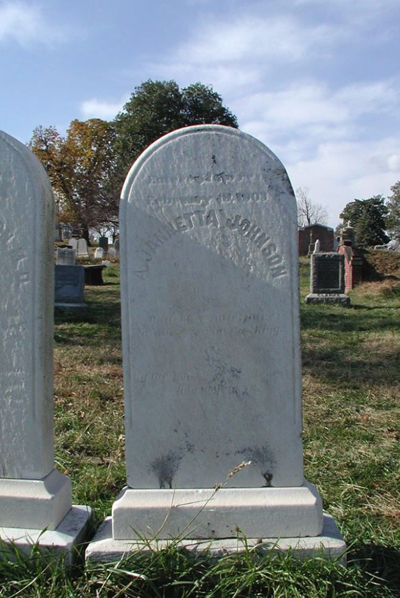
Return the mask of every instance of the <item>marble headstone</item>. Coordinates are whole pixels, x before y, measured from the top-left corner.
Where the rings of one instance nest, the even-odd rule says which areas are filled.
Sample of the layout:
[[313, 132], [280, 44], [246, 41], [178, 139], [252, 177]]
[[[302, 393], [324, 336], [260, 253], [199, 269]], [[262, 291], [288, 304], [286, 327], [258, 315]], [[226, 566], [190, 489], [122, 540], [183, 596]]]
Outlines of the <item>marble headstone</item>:
[[75, 265], [76, 261], [76, 253], [73, 247], [67, 246], [57, 248], [56, 265]]
[[82, 238], [81, 238], [77, 240], [77, 256], [80, 257], [85, 258], [89, 257], [88, 248], [86, 239]]
[[94, 258], [97, 259], [103, 259], [104, 257], [104, 249], [101, 247], [97, 247], [95, 250], [94, 254]]
[[[222, 126], [207, 125], [179, 130], [160, 139], [146, 150], [131, 169], [123, 188], [120, 217], [123, 346], [126, 425], [127, 488], [113, 506], [113, 539], [134, 538], [136, 533], [166, 537], [188, 533], [190, 537], [233, 537], [239, 527], [247, 537], [282, 537], [320, 534], [322, 527], [322, 508], [317, 490], [305, 482], [303, 475], [297, 259], [297, 228], [295, 196], [283, 165], [269, 149], [247, 134]], [[202, 507], [201, 514], [191, 526], [190, 521]]]
[[53, 430], [53, 337], [54, 233], [54, 204], [50, 184], [44, 169], [28, 148], [7, 134], [0, 132], [0, 235], [2, 250], [2, 260], [0, 272], [0, 317], [2, 336], [0, 363], [0, 385], [1, 407], [0, 432], [0, 540], [26, 541], [25, 530], [55, 530], [71, 509], [71, 483], [68, 477], [58, 472], [54, 466]]

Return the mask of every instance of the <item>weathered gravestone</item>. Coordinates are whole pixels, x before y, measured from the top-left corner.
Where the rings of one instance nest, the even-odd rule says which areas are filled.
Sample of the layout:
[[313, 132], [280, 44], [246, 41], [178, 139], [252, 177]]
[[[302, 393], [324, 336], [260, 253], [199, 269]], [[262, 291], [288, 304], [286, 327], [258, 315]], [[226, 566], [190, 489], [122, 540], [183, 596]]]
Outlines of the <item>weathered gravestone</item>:
[[79, 310], [88, 307], [84, 300], [85, 270], [83, 266], [75, 265], [55, 265], [55, 283], [54, 287], [55, 299], [55, 307], [64, 310]]
[[109, 242], [108, 237], [102, 236], [100, 236], [99, 239], [99, 247], [102, 248], [106, 253], [108, 250]]
[[77, 257], [85, 258], [89, 258], [88, 248], [86, 239], [82, 238], [81, 238], [77, 240]]
[[95, 250], [94, 255], [94, 259], [103, 259], [104, 257], [104, 249], [101, 247], [97, 247]]
[[0, 539], [6, 543], [11, 541], [27, 551], [35, 540], [42, 546], [68, 551], [81, 538], [87, 523], [89, 512], [86, 507], [71, 507], [71, 483], [68, 477], [58, 472], [54, 466], [53, 431], [53, 337], [54, 205], [50, 184], [44, 170], [32, 153], [21, 143], [0, 131], [0, 235], [2, 250], [0, 277], [1, 298], [0, 305], [1, 334], [0, 379], [1, 412], [0, 425]]
[[208, 125], [183, 129], [167, 135], [148, 148], [133, 166], [123, 188], [120, 216], [123, 348], [126, 425], [127, 487], [113, 506], [112, 539], [106, 523], [86, 554], [95, 560], [129, 549], [137, 535], [152, 538], [184, 537], [194, 539], [237, 538], [238, 530], [249, 538], [297, 538], [285, 546], [297, 546], [299, 536], [313, 536], [307, 547], [329, 544], [330, 539], [322, 538], [323, 518], [321, 502], [315, 487], [305, 481], [303, 475], [300, 369], [296, 202], [284, 167], [269, 149], [250, 136], [228, 127]]
[[67, 246], [57, 248], [56, 261], [56, 265], [68, 265], [68, 266], [76, 264], [76, 253], [73, 247]]
[[77, 254], [78, 244], [78, 239], [73, 237], [69, 239], [68, 244], [75, 252], [75, 256]]
[[310, 294], [306, 296], [305, 301], [307, 304], [314, 303], [319, 303], [338, 304], [346, 307], [350, 305], [350, 298], [344, 293], [345, 289], [345, 271], [344, 256], [338, 253], [312, 253], [311, 260]]

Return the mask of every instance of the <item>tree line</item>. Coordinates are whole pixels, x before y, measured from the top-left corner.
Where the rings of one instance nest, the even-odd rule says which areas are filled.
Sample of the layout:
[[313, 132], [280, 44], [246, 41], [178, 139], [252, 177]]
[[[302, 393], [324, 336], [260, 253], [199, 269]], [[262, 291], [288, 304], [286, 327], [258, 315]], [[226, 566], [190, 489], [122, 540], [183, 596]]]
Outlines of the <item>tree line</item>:
[[[104, 226], [118, 228], [119, 200], [122, 186], [130, 167], [143, 150], [160, 137], [178, 128], [200, 124], [219, 124], [238, 128], [237, 118], [223, 103], [222, 97], [209, 86], [197, 83], [181, 89], [175, 81], [156, 81], [148, 80], [136, 88], [119, 114], [111, 122], [95, 118], [84, 121], [74, 119], [63, 137], [54, 126], [36, 128], [28, 145], [45, 167], [51, 182], [58, 208], [58, 217], [60, 221], [79, 227], [83, 235], [88, 239], [90, 228], [98, 229]], [[368, 199], [356, 199], [346, 205], [340, 216], [344, 222], [337, 230], [338, 235], [342, 226], [349, 224], [354, 227], [357, 246], [361, 248], [386, 243], [390, 237], [400, 240], [400, 180], [391, 188], [392, 194], [386, 201], [381, 194]], [[300, 227], [318, 222], [325, 225], [328, 216], [326, 208], [310, 200], [308, 188], [299, 188], [296, 192]]]
[[79, 227], [88, 240], [89, 229], [105, 226], [118, 227], [119, 200], [123, 183], [132, 164], [144, 149], [161, 136], [182, 127], [200, 124], [219, 124], [238, 128], [237, 117], [224, 105], [221, 96], [210, 87], [197, 82], [182, 89], [173, 81], [156, 81], [148, 80], [136, 88], [120, 113], [110, 122], [95, 118], [83, 121], [73, 119], [64, 137], [53, 126], [36, 128], [28, 145], [44, 166], [50, 179], [58, 208], [58, 217], [60, 221]]

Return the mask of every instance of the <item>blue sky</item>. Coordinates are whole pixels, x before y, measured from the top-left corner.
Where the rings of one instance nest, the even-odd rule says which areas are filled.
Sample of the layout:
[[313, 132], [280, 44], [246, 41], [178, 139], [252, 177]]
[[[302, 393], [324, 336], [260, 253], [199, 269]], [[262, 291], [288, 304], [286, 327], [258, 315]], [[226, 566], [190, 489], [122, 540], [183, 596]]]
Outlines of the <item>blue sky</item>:
[[391, 186], [400, 179], [400, 0], [68, 0], [0, 0], [0, 128], [23, 142], [28, 142], [36, 125], [55, 126], [64, 134], [71, 120], [98, 117], [111, 120], [122, 107], [136, 86], [147, 79], [176, 80], [181, 87], [198, 81], [212, 85], [239, 120], [240, 128], [263, 141], [283, 161], [295, 188], [308, 187], [310, 199], [328, 208], [330, 226], [337, 226], [340, 212], [349, 201], [378, 194], [389, 195]]

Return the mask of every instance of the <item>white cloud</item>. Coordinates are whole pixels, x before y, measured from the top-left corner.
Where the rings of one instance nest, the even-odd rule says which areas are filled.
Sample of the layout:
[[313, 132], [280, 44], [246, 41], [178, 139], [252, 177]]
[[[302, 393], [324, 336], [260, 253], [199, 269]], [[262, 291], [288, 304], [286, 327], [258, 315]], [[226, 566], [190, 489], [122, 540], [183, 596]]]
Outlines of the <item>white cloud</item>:
[[3, 2], [0, 6], [0, 42], [8, 40], [14, 40], [23, 46], [33, 42], [50, 43], [57, 41], [64, 41], [67, 36], [66, 31], [55, 25], [51, 24], [47, 21], [38, 5], [15, 1]]
[[400, 140], [393, 138], [385, 138], [373, 144], [359, 141], [352, 141], [320, 144], [315, 155], [310, 159], [285, 163], [294, 188], [308, 186], [310, 190], [310, 195], [313, 200], [327, 207], [330, 216], [329, 220], [330, 226], [335, 226], [340, 222], [339, 215], [345, 205], [356, 198], [361, 199], [381, 194], [387, 197], [390, 193], [390, 187], [400, 180]]
[[118, 102], [109, 102], [95, 98], [84, 101], [80, 104], [80, 111], [84, 119], [95, 118], [100, 118], [106, 120], [111, 120], [122, 110], [123, 106], [129, 99], [129, 94], [125, 94]]
[[332, 37], [337, 37], [341, 32], [325, 25], [319, 25], [311, 28], [300, 24], [290, 16], [258, 16], [246, 16], [230, 21], [209, 23], [199, 27], [188, 42], [180, 47], [174, 56], [177, 62], [183, 61], [187, 64], [198, 65], [222, 63], [226, 61], [230, 63], [241, 61], [272, 58], [292, 62], [302, 58], [317, 43], [327, 44]]

